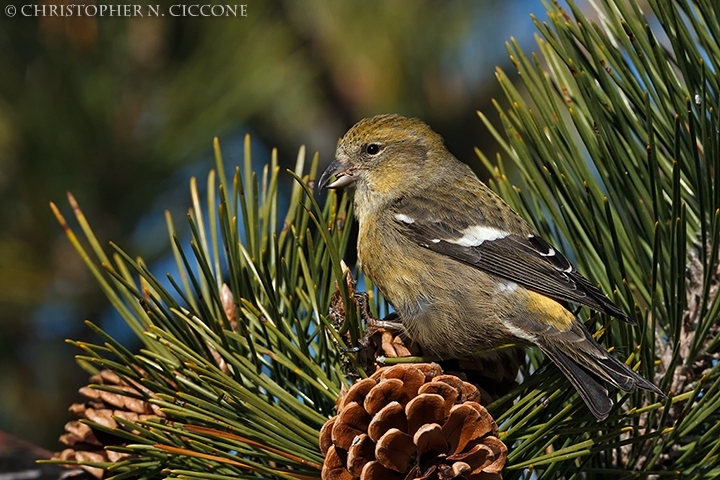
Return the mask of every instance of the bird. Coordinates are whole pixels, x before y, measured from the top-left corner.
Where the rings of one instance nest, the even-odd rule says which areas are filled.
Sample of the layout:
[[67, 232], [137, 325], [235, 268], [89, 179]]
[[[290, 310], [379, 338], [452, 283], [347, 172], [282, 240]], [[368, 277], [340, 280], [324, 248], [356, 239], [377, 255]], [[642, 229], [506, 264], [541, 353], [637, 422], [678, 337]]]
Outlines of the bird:
[[664, 396], [663, 391], [602, 348], [569, 305], [583, 306], [633, 324], [630, 318], [572, 265], [560, 251], [538, 235], [529, 224], [447, 149], [442, 138], [421, 120], [394, 114], [386, 114], [360, 120], [339, 140], [335, 157], [318, 180], [319, 189], [353, 189], [354, 214], [359, 224], [357, 250], [359, 267], [395, 309], [402, 331], [429, 353], [441, 357], [459, 358], [508, 343], [536, 346], [562, 371], [597, 420], [606, 419], [614, 405], [601, 381], [628, 393], [640, 388]]

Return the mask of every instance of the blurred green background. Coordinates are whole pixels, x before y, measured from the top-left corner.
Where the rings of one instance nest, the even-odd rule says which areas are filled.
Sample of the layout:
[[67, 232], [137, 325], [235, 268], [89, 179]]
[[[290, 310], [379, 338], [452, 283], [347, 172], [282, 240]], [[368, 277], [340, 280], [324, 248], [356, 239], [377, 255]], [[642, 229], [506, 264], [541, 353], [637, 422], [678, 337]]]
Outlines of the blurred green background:
[[[444, 136], [451, 151], [476, 168], [481, 167], [472, 149], [478, 145], [490, 154], [494, 147], [474, 111], [491, 112], [490, 98], [500, 96], [494, 76], [496, 64], [512, 72], [504, 43], [511, 35], [530, 48], [535, 30], [528, 13], [545, 14], [540, 0], [362, 1], [248, 0], [246, 17], [29, 17], [0, 15], [0, 429], [56, 451], [63, 423], [71, 419], [67, 409], [88, 377], [72, 360], [76, 351], [62, 340], [93, 338], [82, 320], [90, 319], [121, 338], [124, 333], [97, 285], [71, 247], [47, 206], [53, 200], [70, 217], [65, 191], [73, 192], [102, 242], [113, 240], [133, 255], [143, 255], [161, 277], [168, 268], [163, 254], [169, 249], [162, 211], [170, 210], [179, 225], [189, 204], [188, 180], [194, 174], [202, 180], [213, 165], [211, 142], [218, 135], [228, 166], [240, 162], [242, 136], [249, 131], [257, 143], [256, 157], [264, 163], [275, 146], [283, 163], [293, 165], [300, 145], [307, 145], [309, 155], [319, 150], [323, 165], [331, 160], [337, 140], [359, 118], [389, 111], [422, 118]], [[174, 2], [160, 5], [160, 12], [168, 12]], [[45, 0], [44, 4], [61, 5], [64, 0]], [[8, 0], [19, 7], [30, 1]]]

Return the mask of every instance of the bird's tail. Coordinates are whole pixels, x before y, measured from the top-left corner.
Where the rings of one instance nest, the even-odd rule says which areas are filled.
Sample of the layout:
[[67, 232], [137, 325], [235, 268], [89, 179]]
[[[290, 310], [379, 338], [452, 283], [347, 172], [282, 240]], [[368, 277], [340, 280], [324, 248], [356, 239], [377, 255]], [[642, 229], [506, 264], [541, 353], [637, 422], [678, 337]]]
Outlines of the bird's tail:
[[578, 392], [583, 400], [596, 418], [603, 420], [608, 416], [613, 404], [608, 395], [608, 391], [568, 357], [554, 348], [541, 348], [541, 349], [558, 367], [569, 380]]
[[599, 347], [591, 348], [596, 346], [594, 340], [590, 337], [591, 349], [574, 350], [578, 358], [571, 358], [553, 345], [539, 345], [541, 349], [558, 367], [571, 382], [591, 411], [598, 419], [603, 420], [608, 416], [613, 404], [608, 395], [608, 391], [595, 379], [593, 375], [621, 390], [627, 392], [633, 392], [637, 388], [651, 391], [663, 396], [665, 395], [658, 387], [633, 371], [627, 366]]

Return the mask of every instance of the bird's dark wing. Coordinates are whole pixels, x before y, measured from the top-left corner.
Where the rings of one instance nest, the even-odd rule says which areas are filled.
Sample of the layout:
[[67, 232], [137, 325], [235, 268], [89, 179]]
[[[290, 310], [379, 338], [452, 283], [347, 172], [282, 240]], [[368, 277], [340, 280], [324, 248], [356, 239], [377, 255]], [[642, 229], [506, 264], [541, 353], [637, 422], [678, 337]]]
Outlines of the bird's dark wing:
[[628, 317], [596, 287], [572, 267], [566, 258], [543, 239], [535, 235], [527, 224], [513, 212], [497, 209], [488, 214], [488, 209], [472, 208], [472, 203], [478, 197], [474, 194], [466, 197], [468, 203], [459, 204], [429, 205], [430, 201], [426, 198], [405, 198], [395, 204], [392, 211], [398, 230], [419, 245], [453, 259], [519, 284], [528, 289], [560, 302], [567, 302], [587, 307], [632, 323]]

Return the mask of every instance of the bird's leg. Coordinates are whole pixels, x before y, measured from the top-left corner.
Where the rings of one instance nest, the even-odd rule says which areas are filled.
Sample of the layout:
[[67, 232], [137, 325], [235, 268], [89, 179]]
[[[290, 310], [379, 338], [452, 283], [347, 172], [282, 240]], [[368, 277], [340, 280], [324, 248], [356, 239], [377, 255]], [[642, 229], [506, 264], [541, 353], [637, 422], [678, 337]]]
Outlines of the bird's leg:
[[[371, 342], [370, 337], [385, 328], [385, 321], [375, 318], [370, 311], [369, 302], [369, 295], [365, 292], [354, 292], [353, 295], [355, 303], [359, 310], [361, 320], [365, 322], [366, 328], [363, 337], [359, 339], [357, 345], [344, 349], [344, 352], [349, 353], [357, 353], [367, 348]], [[337, 329], [342, 322], [339, 321], [337, 323]]]
[[369, 304], [369, 295], [365, 292], [357, 292], [355, 295], [355, 300], [360, 310], [361, 318], [365, 321], [366, 327], [366, 336], [371, 335], [380, 329], [388, 330], [396, 334], [403, 331], [402, 323], [396, 313], [391, 313], [382, 320], [374, 317], [370, 311]]
[[381, 320], [371, 318], [366, 321], [366, 330], [365, 337], [370, 336], [377, 332], [382, 330], [387, 331], [395, 335], [404, 334], [404, 329], [402, 323], [397, 315], [393, 313]]

